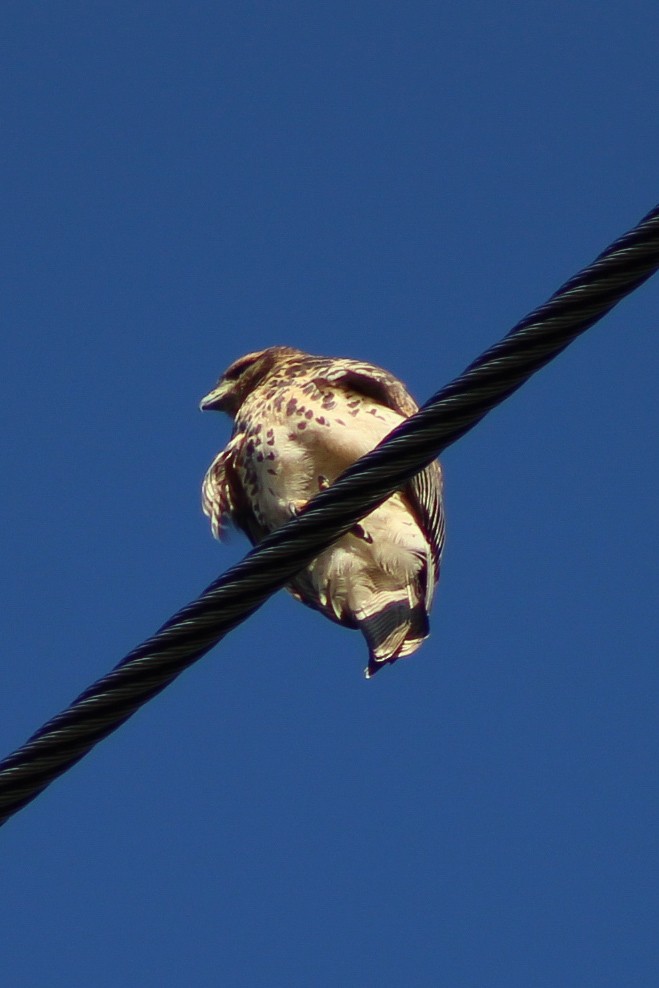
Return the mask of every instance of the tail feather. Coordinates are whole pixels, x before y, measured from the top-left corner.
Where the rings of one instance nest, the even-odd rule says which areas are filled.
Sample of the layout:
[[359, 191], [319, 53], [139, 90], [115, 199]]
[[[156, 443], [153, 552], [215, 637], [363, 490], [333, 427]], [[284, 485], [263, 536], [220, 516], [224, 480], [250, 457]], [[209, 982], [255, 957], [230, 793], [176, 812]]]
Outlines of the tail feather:
[[366, 640], [369, 650], [369, 659], [366, 675], [368, 679], [383, 666], [409, 654], [416, 650], [429, 634], [428, 616], [422, 603], [413, 605], [407, 600], [392, 600], [373, 614], [364, 617], [359, 620], [359, 626]]
[[410, 605], [405, 601], [394, 600], [375, 613], [364, 618], [360, 622], [360, 629], [366, 639], [370, 652], [376, 660], [385, 660], [394, 654], [402, 646], [410, 626]]
[[404, 643], [397, 656], [398, 658], [407, 656], [417, 650], [430, 634], [430, 627], [428, 615], [424, 604], [420, 603], [412, 607], [410, 614], [410, 626]]

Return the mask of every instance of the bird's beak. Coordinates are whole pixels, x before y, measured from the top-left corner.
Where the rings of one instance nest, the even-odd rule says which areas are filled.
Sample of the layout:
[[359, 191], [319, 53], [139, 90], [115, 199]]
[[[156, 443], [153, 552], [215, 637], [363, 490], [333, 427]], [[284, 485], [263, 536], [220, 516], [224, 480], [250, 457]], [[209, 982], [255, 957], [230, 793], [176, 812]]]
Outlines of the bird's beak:
[[200, 403], [200, 409], [203, 411], [214, 410], [223, 411], [226, 407], [225, 403], [228, 391], [230, 390], [230, 386], [228, 382], [221, 382], [203, 398]]

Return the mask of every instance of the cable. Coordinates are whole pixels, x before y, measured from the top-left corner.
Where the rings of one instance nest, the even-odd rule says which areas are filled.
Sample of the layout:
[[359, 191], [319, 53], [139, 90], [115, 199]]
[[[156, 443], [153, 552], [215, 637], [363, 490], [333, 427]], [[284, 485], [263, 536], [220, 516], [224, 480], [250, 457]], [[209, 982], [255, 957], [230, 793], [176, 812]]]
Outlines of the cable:
[[0, 824], [31, 800], [199, 658], [321, 552], [480, 421], [493, 408], [515, 392], [526, 380], [654, 273], [659, 266], [659, 206], [629, 232], [616, 241], [590, 265], [567, 282], [548, 301], [517, 324], [510, 333], [474, 361], [464, 373], [441, 389], [413, 416], [391, 433], [378, 447], [352, 465], [328, 490], [320, 492], [302, 511], [299, 516], [275, 532], [206, 589], [199, 598], [182, 609], [154, 635], [127, 655], [112, 671], [89, 687], [66, 709], [40, 728], [25, 744], [0, 762]]

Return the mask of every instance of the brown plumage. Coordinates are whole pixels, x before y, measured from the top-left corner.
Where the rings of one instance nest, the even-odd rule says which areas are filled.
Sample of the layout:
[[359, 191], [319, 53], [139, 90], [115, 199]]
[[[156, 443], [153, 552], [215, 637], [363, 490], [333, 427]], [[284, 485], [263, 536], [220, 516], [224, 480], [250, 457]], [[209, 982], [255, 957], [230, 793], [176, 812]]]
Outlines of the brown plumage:
[[[201, 402], [202, 410], [223, 410], [235, 420], [231, 440], [210, 466], [203, 483], [202, 500], [215, 536], [220, 538], [228, 521], [246, 533], [253, 545], [290, 519], [319, 490], [331, 484], [346, 467], [379, 443], [392, 430], [418, 408], [400, 381], [383, 369], [361, 361], [313, 356], [289, 347], [277, 346], [243, 356], [229, 367], [213, 390]], [[297, 599], [343, 625], [362, 630], [369, 649], [368, 677], [381, 667], [415, 651], [429, 634], [428, 616], [437, 580], [444, 537], [441, 470], [436, 461], [369, 515], [293, 579], [287, 588]]]

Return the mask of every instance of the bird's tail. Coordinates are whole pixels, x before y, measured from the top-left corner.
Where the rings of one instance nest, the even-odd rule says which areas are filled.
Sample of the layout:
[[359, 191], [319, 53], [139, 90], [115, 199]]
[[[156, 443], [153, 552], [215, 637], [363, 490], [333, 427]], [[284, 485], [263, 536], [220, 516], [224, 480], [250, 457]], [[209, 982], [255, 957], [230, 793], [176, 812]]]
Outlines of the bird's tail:
[[369, 650], [369, 661], [365, 674], [368, 679], [385, 665], [414, 652], [428, 636], [430, 631], [427, 612], [423, 603], [411, 599], [411, 588], [407, 588], [404, 596], [393, 599], [391, 593], [374, 595], [367, 612], [356, 616], [360, 628], [366, 640]]

